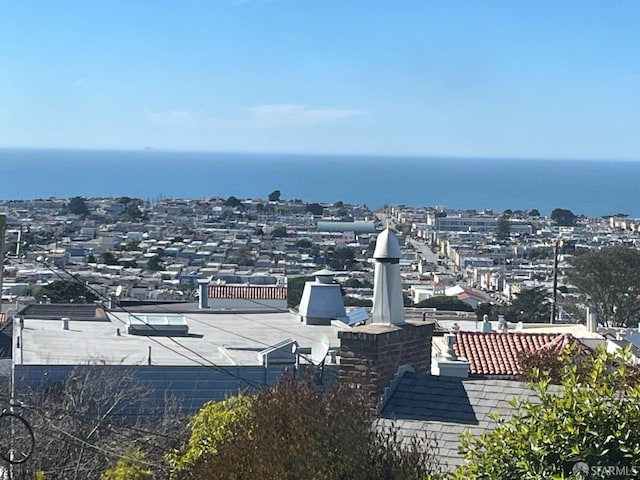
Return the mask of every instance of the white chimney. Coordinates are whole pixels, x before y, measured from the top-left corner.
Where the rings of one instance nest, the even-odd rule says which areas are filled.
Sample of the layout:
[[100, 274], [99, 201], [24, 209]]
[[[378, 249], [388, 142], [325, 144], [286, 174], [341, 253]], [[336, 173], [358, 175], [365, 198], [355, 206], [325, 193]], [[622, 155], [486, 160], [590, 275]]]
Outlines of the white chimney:
[[455, 354], [453, 347], [456, 341], [456, 337], [455, 333], [446, 333], [443, 338], [444, 343], [442, 352], [440, 356], [434, 358], [432, 362], [432, 375], [446, 376], [460, 378], [468, 378], [469, 372], [469, 363], [466, 359], [458, 358]]
[[490, 322], [489, 321], [489, 316], [485, 314], [483, 317], [483, 321], [481, 327], [481, 332], [486, 333], [488, 333], [492, 331], [492, 326]]
[[375, 266], [372, 323], [377, 324], [392, 324], [399, 325], [404, 323], [404, 304], [399, 261], [402, 255], [397, 237], [394, 232], [387, 228], [378, 235], [374, 254]]
[[199, 292], [199, 309], [208, 309], [208, 291], [209, 279], [201, 279], [197, 280]]

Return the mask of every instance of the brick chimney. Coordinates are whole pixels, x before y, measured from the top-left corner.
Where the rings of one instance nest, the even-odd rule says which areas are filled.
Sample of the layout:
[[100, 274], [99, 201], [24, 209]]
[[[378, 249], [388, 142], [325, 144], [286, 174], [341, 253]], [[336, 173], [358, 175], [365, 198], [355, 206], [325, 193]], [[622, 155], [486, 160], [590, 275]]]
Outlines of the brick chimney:
[[362, 389], [369, 394], [371, 408], [378, 411], [382, 408], [386, 390], [391, 388], [394, 378], [398, 372], [411, 371], [426, 373], [430, 371], [431, 355], [431, 345], [434, 323], [412, 322], [399, 325], [387, 324], [370, 324], [339, 332], [340, 346], [340, 366], [339, 379]]

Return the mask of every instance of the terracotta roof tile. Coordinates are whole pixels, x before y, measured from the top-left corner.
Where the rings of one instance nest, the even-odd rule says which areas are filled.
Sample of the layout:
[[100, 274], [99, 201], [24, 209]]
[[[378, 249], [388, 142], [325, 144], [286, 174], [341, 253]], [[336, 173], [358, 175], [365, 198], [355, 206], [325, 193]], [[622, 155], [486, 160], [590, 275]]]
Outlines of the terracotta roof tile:
[[570, 334], [559, 334], [508, 332], [501, 333], [495, 332], [475, 332], [461, 331], [456, 333], [456, 342], [454, 346], [454, 350], [457, 356], [466, 358], [470, 363], [470, 374], [485, 375], [520, 375], [521, 371], [518, 360], [519, 353], [524, 351], [529, 352], [545, 348], [550, 348], [559, 352], [565, 347], [576, 341]]
[[287, 296], [287, 287], [271, 285], [266, 286], [246, 285], [209, 285], [208, 290], [208, 297], [212, 299], [240, 299], [263, 300], [286, 300]]

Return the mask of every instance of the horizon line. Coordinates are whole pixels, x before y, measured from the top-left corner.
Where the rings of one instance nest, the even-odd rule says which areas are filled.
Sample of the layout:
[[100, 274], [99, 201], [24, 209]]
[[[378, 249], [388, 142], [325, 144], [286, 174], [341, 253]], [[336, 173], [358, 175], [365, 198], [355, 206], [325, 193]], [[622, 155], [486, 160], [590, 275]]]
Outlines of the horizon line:
[[0, 151], [15, 150], [42, 151], [99, 152], [154, 153], [214, 154], [231, 155], [258, 155], [271, 156], [275, 155], [290, 156], [325, 157], [339, 157], [362, 158], [371, 157], [384, 159], [393, 158], [443, 160], [493, 160], [532, 161], [557, 161], [580, 162], [639, 162], [640, 158], [635, 159], [627, 158], [595, 158], [573, 157], [549, 157], [489, 155], [480, 155], [476, 156], [447, 154], [366, 153], [316, 152], [282, 151], [246, 151], [240, 150], [178, 149], [149, 147], [131, 148], [105, 147], [64, 147], [0, 146]]

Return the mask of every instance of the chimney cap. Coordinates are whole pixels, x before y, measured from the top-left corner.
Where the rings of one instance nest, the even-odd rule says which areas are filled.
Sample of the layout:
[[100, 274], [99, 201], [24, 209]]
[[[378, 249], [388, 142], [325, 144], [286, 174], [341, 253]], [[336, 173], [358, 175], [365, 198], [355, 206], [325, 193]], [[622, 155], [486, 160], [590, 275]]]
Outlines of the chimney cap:
[[402, 254], [396, 234], [391, 229], [387, 228], [378, 235], [376, 242], [376, 247], [373, 255], [374, 259], [384, 259], [389, 258], [398, 259], [402, 258]]
[[332, 271], [328, 269], [321, 269], [311, 274], [314, 276], [328, 276], [332, 277], [336, 275], [336, 272]]

